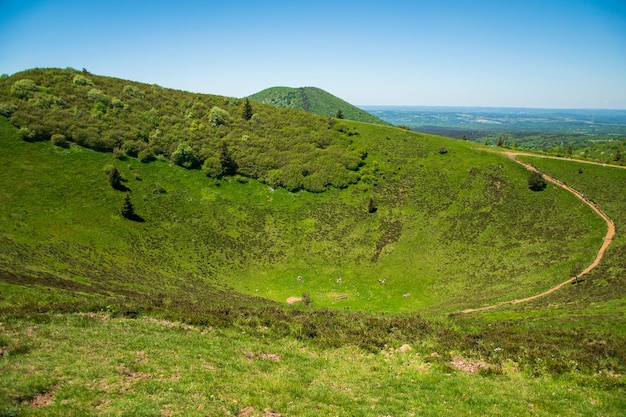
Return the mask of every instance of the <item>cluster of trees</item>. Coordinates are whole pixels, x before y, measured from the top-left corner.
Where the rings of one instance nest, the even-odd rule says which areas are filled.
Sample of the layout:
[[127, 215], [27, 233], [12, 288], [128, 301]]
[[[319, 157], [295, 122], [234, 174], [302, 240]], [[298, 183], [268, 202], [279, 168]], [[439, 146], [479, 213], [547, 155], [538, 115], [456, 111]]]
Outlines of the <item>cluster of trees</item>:
[[296, 190], [303, 189], [320, 192], [330, 187], [344, 187], [359, 180], [359, 169], [364, 163], [365, 154], [353, 143], [355, 132], [330, 123], [328, 118], [296, 110], [278, 109], [245, 100], [185, 92], [113, 78], [93, 75], [88, 72], [71, 69], [34, 69], [0, 79], [0, 113], [17, 126], [23, 139], [27, 141], [51, 140], [56, 145], [66, 147], [73, 143], [100, 151], [110, 151], [121, 157], [133, 157], [145, 162], [167, 157], [174, 163], [188, 169], [200, 169], [211, 178], [237, 174], [261, 180], [271, 186]]

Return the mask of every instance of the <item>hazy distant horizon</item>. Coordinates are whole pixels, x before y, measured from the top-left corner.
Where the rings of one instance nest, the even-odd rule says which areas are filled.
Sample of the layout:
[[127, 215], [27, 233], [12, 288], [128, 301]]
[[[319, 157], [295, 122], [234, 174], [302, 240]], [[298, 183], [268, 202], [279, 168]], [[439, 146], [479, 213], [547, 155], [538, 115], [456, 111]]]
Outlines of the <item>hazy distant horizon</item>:
[[405, 109], [409, 110], [424, 109], [441, 109], [450, 110], [454, 109], [463, 110], [476, 110], [478, 109], [487, 111], [490, 110], [499, 110], [503, 109], [518, 110], [522, 111], [526, 110], [531, 111], [554, 111], [558, 112], [563, 111], [583, 112], [587, 111], [596, 112], [618, 112], [626, 114], [626, 108], [562, 108], [540, 107], [499, 106], [478, 106], [464, 105], [462, 106], [454, 105], [376, 105], [368, 104], [360, 105], [354, 105], [364, 110], [387, 109]]

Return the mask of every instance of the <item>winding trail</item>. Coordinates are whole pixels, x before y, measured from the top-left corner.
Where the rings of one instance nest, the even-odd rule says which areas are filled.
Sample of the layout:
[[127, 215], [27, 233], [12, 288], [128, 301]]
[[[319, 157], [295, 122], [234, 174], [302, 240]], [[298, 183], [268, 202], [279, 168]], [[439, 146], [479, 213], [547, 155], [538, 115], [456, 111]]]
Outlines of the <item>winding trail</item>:
[[[451, 315], [458, 314], [465, 314], [493, 309], [505, 305], [517, 304], [527, 302], [545, 296], [558, 290], [564, 286], [571, 283], [596, 268], [602, 259], [606, 250], [612, 242], [616, 232], [614, 222], [592, 202], [584, 198], [582, 193], [554, 178], [542, 173], [544, 179], [570, 192], [594, 210], [607, 224], [607, 232], [603, 240], [603, 243], [597, 254], [595, 259], [590, 265], [577, 275], [545, 291], [535, 295], [524, 298], [501, 302], [496, 304], [477, 308], [461, 310], [460, 312], [450, 313]], [[564, 158], [534, 155], [534, 154], [518, 152], [503, 152], [513, 161], [523, 166], [530, 171], [539, 172], [532, 164], [523, 162], [515, 158], [520, 155], [525, 156], [549, 158], [563, 160]], [[616, 166], [611, 165], [611, 167], [626, 168], [626, 167]], [[597, 163], [584, 161], [583, 162], [595, 164]], [[571, 161], [582, 162], [573, 159]]]

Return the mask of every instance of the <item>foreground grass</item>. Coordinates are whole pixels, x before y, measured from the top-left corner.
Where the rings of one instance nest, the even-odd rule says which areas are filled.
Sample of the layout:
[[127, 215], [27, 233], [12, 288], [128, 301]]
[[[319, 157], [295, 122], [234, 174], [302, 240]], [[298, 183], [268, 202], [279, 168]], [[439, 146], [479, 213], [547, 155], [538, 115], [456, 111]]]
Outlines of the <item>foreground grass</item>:
[[[412, 348], [392, 349], [370, 352], [348, 345], [332, 348], [291, 337], [277, 337], [269, 328], [219, 327], [185, 324], [151, 317], [127, 318], [101, 313], [40, 314], [29, 318], [4, 317], [0, 333], [3, 356], [0, 360], [0, 414], [33, 416], [80, 415], [217, 415], [262, 415], [271, 411], [285, 416], [354, 415], [518, 415], [522, 416], [579, 415], [623, 415], [625, 408], [623, 377], [605, 374], [590, 375], [574, 369], [557, 377], [548, 373], [531, 375], [512, 360], [474, 374], [456, 369], [449, 363], [452, 356], [457, 363], [472, 363], [459, 353], [443, 352], [426, 340], [409, 341]], [[475, 366], [486, 363], [474, 361]]]

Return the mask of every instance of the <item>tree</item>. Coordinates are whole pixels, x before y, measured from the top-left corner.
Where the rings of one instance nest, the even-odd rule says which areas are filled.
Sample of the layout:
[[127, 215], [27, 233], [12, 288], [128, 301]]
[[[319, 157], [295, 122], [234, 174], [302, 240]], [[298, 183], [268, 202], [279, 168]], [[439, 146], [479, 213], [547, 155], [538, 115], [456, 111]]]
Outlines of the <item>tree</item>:
[[502, 147], [504, 143], [502, 136], [499, 136], [497, 141], [496, 144], [497, 147]]
[[368, 200], [367, 207], [367, 212], [370, 214], [374, 213], [378, 210], [377, 209], [374, 205], [374, 202], [372, 197], [371, 196]]
[[222, 142], [220, 146], [219, 153], [219, 159], [221, 167], [221, 176], [226, 175], [234, 175], [237, 169], [237, 165], [232, 158], [228, 149], [226, 142]]
[[622, 155], [620, 151], [620, 149], [617, 149], [614, 155], [614, 161], [619, 162], [622, 160]]
[[251, 105], [248, 98], [245, 98], [242, 111], [242, 116], [244, 120], [249, 121], [252, 117], [254, 113]]
[[343, 113], [341, 109], [339, 109], [336, 114], [336, 118], [339, 119], [344, 119], [344, 117]]
[[124, 202], [122, 205], [122, 216], [130, 220], [134, 220], [137, 218], [137, 214], [135, 212], [135, 208], [133, 205], [132, 201], [130, 201], [130, 194], [126, 193], [126, 197], [124, 197]]
[[126, 188], [125, 187], [122, 183], [122, 177], [118, 169], [114, 166], [109, 170], [108, 175], [109, 182], [112, 187], [113, 188], [117, 190], [123, 190]]
[[546, 182], [543, 177], [539, 172], [533, 171], [530, 175], [528, 179], [528, 183], [529, 187], [532, 191], [543, 191], [546, 187], [547, 186]]

